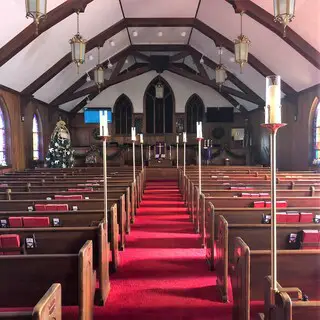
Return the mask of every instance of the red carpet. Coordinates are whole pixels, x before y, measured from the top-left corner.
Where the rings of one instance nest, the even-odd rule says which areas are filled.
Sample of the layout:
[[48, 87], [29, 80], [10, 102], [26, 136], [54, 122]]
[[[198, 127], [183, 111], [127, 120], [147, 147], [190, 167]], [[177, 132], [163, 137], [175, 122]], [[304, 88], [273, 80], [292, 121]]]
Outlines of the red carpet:
[[[209, 271], [204, 258], [204, 249], [200, 248], [199, 236], [194, 233], [192, 226], [175, 183], [162, 183], [147, 183], [146, 191], [130, 235], [127, 238], [127, 247], [121, 254], [121, 265], [116, 274], [112, 275], [111, 282], [111, 291], [105, 307], [95, 307], [95, 319], [127, 319], [140, 320], [144, 319], [161, 320], [181, 319], [186, 320], [230, 320], [232, 305], [219, 302], [219, 296], [215, 286], [215, 278], [214, 273]], [[74, 308], [68, 308], [64, 313], [65, 317], [70, 312]]]

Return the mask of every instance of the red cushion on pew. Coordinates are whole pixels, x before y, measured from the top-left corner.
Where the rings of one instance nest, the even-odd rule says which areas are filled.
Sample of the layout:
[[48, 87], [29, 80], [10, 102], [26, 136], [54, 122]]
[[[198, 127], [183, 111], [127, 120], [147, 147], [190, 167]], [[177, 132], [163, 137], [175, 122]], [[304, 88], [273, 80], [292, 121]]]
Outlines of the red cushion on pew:
[[261, 208], [265, 207], [265, 202], [263, 201], [254, 201], [253, 206], [255, 208]]
[[68, 192], [92, 192], [93, 190], [93, 188], [70, 188], [69, 187]]
[[259, 194], [257, 193], [251, 193], [250, 196], [252, 198], [259, 198]]
[[83, 198], [83, 196], [81, 195], [55, 195], [55, 199], [58, 200], [63, 200], [67, 199], [74, 200], [82, 200]]
[[246, 198], [250, 198], [251, 196], [251, 194], [249, 193], [243, 193], [245, 192], [241, 193], [241, 197]]
[[313, 213], [301, 212], [300, 213], [300, 217], [299, 222], [304, 223], [312, 223], [313, 221]]
[[[276, 203], [276, 207], [279, 208], [286, 208], [288, 206], [287, 201], [277, 201]], [[265, 203], [265, 207], [267, 208], [271, 208], [271, 201], [266, 201]]]
[[[0, 235], [0, 240], [2, 249], [3, 248], [20, 248], [20, 239], [19, 235], [13, 234], [7, 234], [5, 235]], [[13, 255], [20, 254], [20, 251], [16, 251], [12, 252], [4, 252], [3, 255]]]
[[0, 255], [3, 255], [3, 252], [1, 251], [2, 245], [1, 244], [1, 240], [0, 242]]
[[47, 205], [46, 206], [46, 211], [66, 211], [70, 210], [68, 208], [68, 204], [49, 204]]
[[11, 228], [19, 228], [23, 227], [23, 224], [22, 217], [9, 217], [9, 224]]
[[320, 242], [320, 234], [318, 230], [303, 230], [302, 241], [304, 243], [316, 243]]
[[269, 193], [259, 193], [259, 197], [269, 197], [270, 196]]
[[49, 217], [23, 217], [23, 221], [24, 227], [30, 228], [39, 227], [48, 227], [50, 226], [50, 222]]
[[294, 211], [290, 212], [287, 212], [287, 223], [299, 223], [300, 217], [300, 216], [299, 212], [295, 212]]
[[286, 212], [277, 212], [276, 218], [277, 224], [282, 224], [287, 222], [287, 216]]
[[44, 204], [35, 204], [35, 211], [46, 211], [46, 205]]
[[301, 249], [303, 250], [307, 250], [320, 249], [320, 243], [301, 243]]

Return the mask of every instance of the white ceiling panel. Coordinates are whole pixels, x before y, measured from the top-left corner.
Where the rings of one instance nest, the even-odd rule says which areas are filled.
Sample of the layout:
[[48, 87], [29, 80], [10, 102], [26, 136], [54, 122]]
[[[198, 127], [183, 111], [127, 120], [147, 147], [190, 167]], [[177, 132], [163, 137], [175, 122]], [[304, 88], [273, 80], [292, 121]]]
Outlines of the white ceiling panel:
[[[38, 37], [8, 62], [0, 68], [0, 83], [16, 90], [21, 91], [46, 71], [70, 51], [69, 39], [76, 33], [76, 14], [73, 14]], [[87, 6], [85, 13], [80, 15], [80, 32], [86, 40], [95, 36], [102, 31], [122, 18], [121, 11], [117, 1], [109, 0], [95, 0]], [[16, 76], [19, 71], [19, 77]]]
[[[137, 28], [129, 28], [130, 37], [133, 44], [187, 44], [191, 30], [191, 28], [187, 27], [158, 27], [150, 28], [141, 27]], [[137, 36], [133, 36], [134, 31], [138, 33]]]
[[120, 72], [122, 72], [129, 68], [130, 67], [137, 62], [146, 62], [138, 59], [136, 59], [132, 56], [128, 56], [126, 59]]
[[65, 111], [69, 112], [78, 104], [84, 99], [88, 96], [84, 96], [82, 97], [72, 101], [70, 101], [66, 103], [59, 106], [59, 108]]
[[[265, 78], [253, 68], [249, 65], [245, 65], [243, 72], [241, 75], [239, 65], [234, 62], [234, 54], [224, 48], [223, 47], [222, 63], [225, 65], [226, 69], [232, 73], [261, 97], [264, 98], [265, 94]], [[212, 40], [207, 37], [198, 31], [194, 29], [190, 41], [190, 45], [192, 46], [207, 57], [217, 63], [219, 63], [219, 50], [215, 46]]]
[[[302, 90], [318, 83], [319, 79], [319, 70], [312, 65], [289, 45], [268, 29], [244, 14], [243, 19], [243, 33], [251, 39], [250, 52], [276, 74], [280, 74], [281, 78], [298, 91]], [[198, 18], [226, 37], [232, 40], [238, 36], [240, 31], [240, 15], [234, 13], [233, 7], [225, 1], [219, 1], [203, 0], [199, 9]]]
[[[87, 60], [85, 64], [80, 66], [78, 74], [76, 65], [72, 63], [65, 68], [46, 84], [35, 93], [35, 97], [48, 103], [55, 99], [58, 95], [84, 75], [87, 72], [93, 69], [97, 63], [97, 47], [90, 52], [95, 58], [93, 61]], [[122, 50], [129, 46], [130, 44], [126, 30], [123, 30], [113, 37], [116, 46], [112, 47], [107, 41], [105, 44], [100, 50], [101, 63]]]
[[[0, 30], [5, 30], [5, 32], [0, 32], [0, 48], [8, 42], [30, 24], [34, 21], [30, 18], [26, 19], [25, 1], [21, 0], [2, 0], [0, 3]], [[63, 3], [66, 0], [49, 0], [47, 6], [47, 13], [53, 9]]]
[[195, 16], [199, 0], [162, 0], [158, 1], [152, 0], [121, 0], [124, 11], [125, 17], [147, 17], [151, 18], [168, 17], [193, 17]]
[[[320, 20], [319, 16], [320, 8], [320, 0], [296, 0], [295, 13], [295, 17], [289, 25], [290, 29], [291, 28], [301, 36], [305, 40], [311, 44], [315, 48], [320, 52], [320, 39], [319, 35], [320, 31]], [[255, 3], [274, 16], [273, 1], [259, 0], [255, 0]]]
[[258, 107], [257, 105], [253, 103], [242, 99], [234, 96], [231, 96], [242, 105], [249, 111], [256, 109]]

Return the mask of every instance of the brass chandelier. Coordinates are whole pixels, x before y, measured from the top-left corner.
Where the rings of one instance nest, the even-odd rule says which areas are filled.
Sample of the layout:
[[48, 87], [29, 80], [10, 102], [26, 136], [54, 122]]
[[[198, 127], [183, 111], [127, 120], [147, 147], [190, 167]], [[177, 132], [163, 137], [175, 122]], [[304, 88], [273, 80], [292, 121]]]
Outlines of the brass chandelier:
[[244, 34], [243, 36], [242, 27], [242, 20], [243, 12], [240, 13], [241, 19], [241, 32], [240, 34], [234, 42], [235, 60], [240, 66], [240, 71], [242, 74], [244, 64], [248, 62], [248, 56], [249, 46], [251, 42]]
[[280, 23], [284, 26], [284, 30], [283, 35], [285, 38], [286, 34], [286, 28], [291, 21], [293, 20], [295, 12], [295, 0], [274, 0], [274, 19], [275, 21]]
[[225, 68], [221, 61], [222, 59], [222, 49], [220, 46], [219, 51], [220, 60], [219, 58], [219, 64], [216, 68], [215, 71], [215, 75], [216, 83], [219, 87], [219, 91], [221, 91], [221, 88], [222, 86], [225, 82], [227, 78], [227, 73]]
[[79, 11], [77, 11], [77, 33], [73, 38], [69, 40], [71, 47], [72, 61], [76, 64], [78, 69], [78, 74], [79, 72], [79, 66], [85, 62], [86, 44], [86, 40], [80, 35], [79, 28]]
[[26, 11], [26, 17], [29, 18], [29, 17], [33, 19], [36, 26], [36, 35], [38, 35], [39, 29], [39, 25], [40, 21], [44, 19], [47, 13], [47, 0], [27, 0], [25, 1]]
[[100, 92], [101, 87], [104, 85], [104, 69], [100, 62], [100, 45], [98, 48], [98, 63], [94, 71], [94, 80]]

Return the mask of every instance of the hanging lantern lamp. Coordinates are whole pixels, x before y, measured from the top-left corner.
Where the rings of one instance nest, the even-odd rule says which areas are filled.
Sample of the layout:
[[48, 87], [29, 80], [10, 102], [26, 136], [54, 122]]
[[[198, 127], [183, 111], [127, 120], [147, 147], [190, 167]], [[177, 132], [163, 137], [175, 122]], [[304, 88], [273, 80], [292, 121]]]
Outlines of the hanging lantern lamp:
[[77, 33], [73, 38], [69, 40], [71, 47], [72, 61], [76, 64], [78, 69], [78, 74], [79, 72], [79, 66], [84, 63], [85, 63], [86, 41], [80, 34], [79, 29], [79, 11], [77, 11]]
[[104, 84], [104, 69], [100, 63], [100, 47], [98, 47], [98, 64], [95, 69], [94, 72], [94, 78], [95, 82], [98, 87], [99, 91]]
[[274, 0], [274, 20], [277, 22], [281, 23], [284, 27], [284, 29], [283, 36], [286, 37], [286, 28], [290, 22], [292, 22], [293, 19], [295, 15], [295, 0]]
[[227, 78], [227, 73], [225, 68], [222, 63], [222, 48], [220, 47], [219, 51], [220, 59], [219, 64], [216, 68], [215, 70], [215, 74], [216, 82], [219, 87], [219, 91], [221, 91], [221, 88], [222, 86], [225, 82]]
[[155, 86], [155, 94], [157, 99], [162, 99], [164, 96], [164, 87], [160, 80], [159, 80], [157, 84]]
[[36, 35], [38, 35], [39, 29], [39, 25], [40, 21], [44, 19], [47, 13], [47, 0], [27, 0], [25, 1], [26, 7], [26, 17], [29, 18], [29, 17], [33, 19], [36, 26]]
[[242, 74], [244, 64], [248, 62], [248, 56], [250, 41], [244, 34], [243, 36], [242, 27], [242, 20], [243, 12], [240, 13], [241, 19], [241, 32], [237, 39], [234, 42], [235, 58], [236, 64], [237, 62], [240, 66], [240, 71]]

